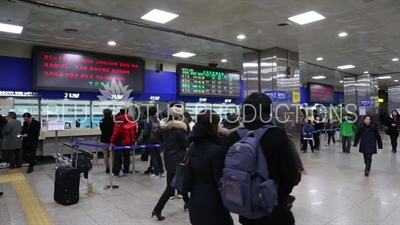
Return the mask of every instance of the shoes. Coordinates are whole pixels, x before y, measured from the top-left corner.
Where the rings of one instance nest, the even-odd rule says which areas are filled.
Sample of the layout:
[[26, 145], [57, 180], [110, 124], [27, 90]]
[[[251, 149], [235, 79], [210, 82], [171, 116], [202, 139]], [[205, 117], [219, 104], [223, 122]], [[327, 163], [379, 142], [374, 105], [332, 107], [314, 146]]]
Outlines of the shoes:
[[108, 167], [107, 166], [105, 173], [109, 174], [110, 172], [110, 168]]
[[166, 218], [162, 216], [161, 213], [157, 213], [154, 211], [153, 210], [151, 218], [154, 218], [152, 217], [156, 216], [156, 218], [160, 221], [164, 220]]
[[366, 177], [370, 176], [369, 175], [369, 170], [366, 169], [364, 172]]
[[310, 150], [312, 151], [313, 154], [314, 152], [314, 150]]
[[149, 174], [153, 173], [153, 170], [150, 168], [149, 168], [143, 173], [145, 174]]
[[184, 207], [184, 211], [186, 212], [189, 208], [189, 203], [187, 202], [185, 202]]
[[163, 173], [161, 173], [160, 176], [161, 178], [165, 178], [165, 174]]
[[397, 153], [397, 150], [395, 149], [391, 151], [394, 153]]
[[177, 198], [180, 199], [182, 199], [184, 197], [180, 194], [178, 194]]
[[171, 200], [175, 200], [177, 198], [174, 196], [172, 196], [168, 199]]
[[26, 173], [28, 174], [33, 172], [33, 168], [28, 168]]
[[0, 198], [3, 194], [3, 192], [0, 192]]
[[150, 177], [156, 179], [160, 178], [160, 175], [157, 175], [153, 174], [151, 175], [150, 176]]
[[125, 173], [121, 175], [114, 175], [114, 177], [119, 178], [127, 177], [128, 175], [129, 174]]

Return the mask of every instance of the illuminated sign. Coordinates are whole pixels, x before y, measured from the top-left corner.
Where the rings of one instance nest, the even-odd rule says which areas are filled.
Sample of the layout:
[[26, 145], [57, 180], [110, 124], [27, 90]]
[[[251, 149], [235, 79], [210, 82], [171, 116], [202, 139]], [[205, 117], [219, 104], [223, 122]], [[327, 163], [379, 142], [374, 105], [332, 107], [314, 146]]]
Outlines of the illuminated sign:
[[160, 96], [150, 96], [150, 100], [155, 101], [160, 100]]
[[34, 88], [48, 90], [62, 90], [85, 91], [96, 92], [104, 86], [109, 86], [113, 80], [120, 81], [123, 85], [127, 85], [132, 89], [132, 93], [142, 93], [144, 88], [144, 61], [140, 59], [105, 55], [82, 52], [64, 50], [47, 48], [34, 48], [33, 52], [34, 74]]
[[185, 65], [178, 65], [177, 70], [178, 77], [179, 81], [179, 89], [180, 95], [185, 96], [196, 96], [219, 97], [225, 97], [236, 98], [240, 97], [240, 75], [238, 72], [219, 69], [211, 69], [208, 67], [204, 67]]
[[78, 99], [80, 95], [79, 93], [64, 93], [64, 98]]
[[27, 92], [11, 91], [0, 91], [0, 96], [3, 97], [37, 97], [37, 92]]

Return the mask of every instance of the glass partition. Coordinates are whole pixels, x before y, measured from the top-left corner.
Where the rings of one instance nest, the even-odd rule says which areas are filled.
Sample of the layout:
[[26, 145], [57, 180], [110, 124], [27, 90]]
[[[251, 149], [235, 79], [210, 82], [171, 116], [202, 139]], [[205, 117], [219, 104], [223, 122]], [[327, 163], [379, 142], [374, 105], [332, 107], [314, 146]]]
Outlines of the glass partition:
[[193, 121], [196, 122], [197, 118], [197, 114], [199, 114], [202, 110], [207, 109], [212, 109], [212, 104], [210, 103], [203, 103], [197, 102], [199, 103], [185, 103], [185, 111], [187, 111], [191, 116]]
[[66, 124], [65, 128], [70, 129], [91, 128], [90, 117], [90, 100], [80, 100], [58, 99], [41, 99], [41, 118], [42, 130], [47, 130], [47, 126], [49, 121], [64, 121]]
[[239, 114], [239, 105], [234, 104], [220, 103], [216, 103], [212, 104], [212, 109], [217, 113], [220, 115], [221, 119], [226, 119], [226, 114]]
[[29, 112], [35, 119], [39, 120], [39, 100], [37, 99], [16, 98], [3, 98], [1, 99], [0, 100], [0, 109], [1, 109], [0, 113], [5, 116], [9, 111], [14, 111], [17, 115], [17, 119], [21, 121], [22, 122], [23, 120], [22, 115], [27, 112]]

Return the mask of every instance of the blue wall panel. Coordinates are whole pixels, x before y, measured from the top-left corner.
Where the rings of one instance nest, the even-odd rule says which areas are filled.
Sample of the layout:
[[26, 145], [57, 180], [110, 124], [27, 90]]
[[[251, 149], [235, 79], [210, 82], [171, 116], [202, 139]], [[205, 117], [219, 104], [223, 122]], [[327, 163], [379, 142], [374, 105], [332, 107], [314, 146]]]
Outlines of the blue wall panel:
[[18, 91], [23, 90], [32, 90], [33, 85], [32, 72], [32, 59], [0, 56], [0, 90], [14, 90]]

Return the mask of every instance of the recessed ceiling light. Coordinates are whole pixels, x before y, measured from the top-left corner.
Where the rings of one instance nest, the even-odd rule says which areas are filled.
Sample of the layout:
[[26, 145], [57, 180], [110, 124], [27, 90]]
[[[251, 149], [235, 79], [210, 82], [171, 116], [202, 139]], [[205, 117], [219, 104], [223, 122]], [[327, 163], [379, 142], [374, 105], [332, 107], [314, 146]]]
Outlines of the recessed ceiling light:
[[175, 54], [174, 54], [171, 56], [183, 58], [187, 58], [197, 55], [193, 53], [184, 52], [180, 52]]
[[342, 32], [337, 35], [340, 37], [346, 37], [348, 34], [346, 32]]
[[394, 58], [394, 59], [391, 60], [393, 61], [399, 61], [399, 59], [398, 58]]
[[220, 61], [224, 63], [228, 61], [226, 59], [222, 59], [222, 60]]
[[323, 76], [313, 76], [312, 79], [324, 79], [327, 77]]
[[342, 66], [338, 66], [337, 68], [340, 69], [345, 70], [343, 69], [348, 69], [355, 68], [355, 66], [351, 65], [346, 65]]
[[163, 11], [155, 9], [153, 9], [153, 10], [141, 17], [141, 19], [150, 21], [158, 23], [164, 24], [178, 17], [179, 15]]
[[245, 39], [247, 37], [244, 35], [238, 35], [237, 38], [240, 39]]
[[364, 71], [364, 74], [368, 74], [370, 72], [368, 71]]
[[325, 17], [313, 11], [312, 11], [305, 13], [288, 18], [290, 20], [298, 24], [302, 25], [314, 22], [325, 19]]
[[398, 80], [394, 80], [394, 82], [398, 82]]
[[4, 32], [17, 34], [21, 34], [23, 29], [23, 28], [24, 27], [15, 25], [0, 23], [0, 32]]
[[113, 46], [117, 45], [116, 44], [116, 42], [114, 41], [110, 41], [109, 40], [108, 45]]
[[376, 77], [376, 79], [390, 79], [393, 77], [389, 76], [379, 76], [381, 77]]
[[340, 82], [341, 83], [343, 83], [342, 79]]
[[318, 61], [322, 61], [324, 59], [322, 57], [318, 57], [317, 59]]

